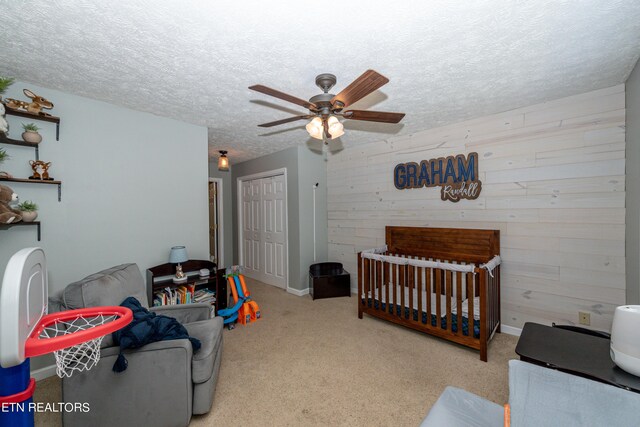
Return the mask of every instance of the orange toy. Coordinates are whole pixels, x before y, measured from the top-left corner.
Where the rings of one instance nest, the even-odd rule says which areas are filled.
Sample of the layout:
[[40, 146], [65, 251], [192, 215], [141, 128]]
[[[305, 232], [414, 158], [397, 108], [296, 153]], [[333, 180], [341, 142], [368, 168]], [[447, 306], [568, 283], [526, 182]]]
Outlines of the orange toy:
[[237, 319], [240, 324], [245, 325], [260, 319], [261, 315], [259, 306], [256, 302], [251, 300], [250, 293], [247, 287], [244, 276], [238, 273], [232, 273], [227, 276], [228, 283], [231, 290], [232, 297], [235, 305], [241, 304], [238, 311]]
[[241, 284], [242, 290], [246, 298], [250, 296], [250, 292], [248, 291], [244, 277], [244, 276], [239, 274], [238, 276]]
[[251, 321], [254, 321], [260, 319], [261, 317], [260, 309], [258, 305], [255, 301], [250, 301], [248, 302], [251, 312]]

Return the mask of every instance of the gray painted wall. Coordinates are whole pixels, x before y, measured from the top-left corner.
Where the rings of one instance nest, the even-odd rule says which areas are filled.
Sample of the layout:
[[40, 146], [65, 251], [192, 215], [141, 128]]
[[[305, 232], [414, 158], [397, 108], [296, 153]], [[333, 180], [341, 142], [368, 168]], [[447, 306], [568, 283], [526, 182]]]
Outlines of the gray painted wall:
[[224, 172], [217, 169], [217, 160], [214, 162], [209, 162], [209, 177], [216, 178], [221, 178], [223, 182], [222, 189], [223, 200], [222, 202], [223, 220], [221, 226], [223, 230], [223, 257], [224, 267], [233, 265], [234, 253], [233, 221], [232, 184], [232, 172], [228, 171]]
[[[48, 261], [50, 293], [61, 290], [69, 283], [106, 268], [126, 262], [137, 262], [143, 273], [150, 266], [167, 262], [170, 247], [179, 244], [186, 245], [190, 258], [208, 258], [207, 174], [208, 153], [206, 128], [188, 124], [40, 87], [30, 83], [16, 82], [5, 96], [24, 100], [22, 89], [27, 87], [55, 103], [52, 113], [61, 117], [60, 141], [55, 141], [55, 124], [38, 122], [44, 139], [40, 146], [40, 159], [53, 162], [50, 171], [52, 177], [62, 180], [62, 201], [58, 203], [56, 186], [10, 183], [22, 200], [32, 200], [40, 206], [39, 218], [42, 222], [42, 242], [37, 242], [35, 227], [17, 227], [0, 231], [0, 278], [10, 257], [21, 248], [38, 246], [44, 248]], [[3, 146], [13, 158], [1, 166], [16, 177], [28, 177], [32, 171], [27, 161], [34, 159], [34, 149], [7, 145]], [[30, 120], [8, 115], [11, 138], [20, 139], [21, 124]], [[32, 366], [36, 369], [49, 363], [34, 360]]]
[[322, 154], [310, 150], [305, 144], [241, 163], [232, 166], [233, 218], [234, 263], [239, 262], [238, 245], [237, 179], [240, 177], [287, 167], [288, 217], [289, 286], [294, 289], [305, 291], [308, 287], [308, 268], [313, 261], [313, 183], [319, 184], [316, 194], [316, 257], [318, 262], [326, 261], [328, 249], [327, 238], [327, 219], [326, 162]]
[[303, 289], [295, 279], [300, 276], [299, 251], [300, 251], [299, 220], [298, 175], [298, 152], [296, 146], [291, 148], [255, 159], [231, 165], [233, 194], [232, 202], [233, 210], [233, 223], [234, 255], [234, 264], [239, 263], [238, 244], [238, 208], [237, 179], [241, 177], [283, 168], [287, 168], [287, 190], [288, 196], [287, 203], [289, 264], [288, 262], [289, 286], [296, 289]]
[[640, 62], [638, 62], [626, 83], [626, 201], [626, 221], [626, 290], [627, 304], [640, 304]]
[[300, 255], [299, 259], [300, 267], [300, 289], [308, 288], [308, 270], [310, 265], [314, 263], [313, 256], [313, 186], [315, 182], [319, 184], [316, 190], [316, 262], [327, 262], [328, 244], [327, 215], [327, 178], [326, 159], [322, 154], [311, 150], [306, 146], [298, 146], [299, 217]]

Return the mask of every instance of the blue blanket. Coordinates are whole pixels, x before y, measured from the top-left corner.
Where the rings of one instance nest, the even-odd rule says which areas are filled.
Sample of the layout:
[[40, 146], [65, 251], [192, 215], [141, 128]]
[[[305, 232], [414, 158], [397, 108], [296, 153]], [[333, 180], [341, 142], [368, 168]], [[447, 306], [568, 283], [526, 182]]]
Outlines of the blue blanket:
[[127, 369], [128, 362], [123, 354], [123, 350], [129, 349], [138, 348], [150, 343], [166, 340], [189, 339], [193, 347], [194, 352], [198, 350], [201, 346], [200, 341], [195, 338], [189, 337], [187, 330], [176, 319], [161, 315], [157, 315], [143, 307], [137, 299], [133, 297], [129, 297], [121, 303], [121, 306], [131, 309], [133, 313], [133, 319], [130, 324], [112, 334], [115, 345], [120, 345], [120, 353], [113, 367], [113, 372], [121, 372]]

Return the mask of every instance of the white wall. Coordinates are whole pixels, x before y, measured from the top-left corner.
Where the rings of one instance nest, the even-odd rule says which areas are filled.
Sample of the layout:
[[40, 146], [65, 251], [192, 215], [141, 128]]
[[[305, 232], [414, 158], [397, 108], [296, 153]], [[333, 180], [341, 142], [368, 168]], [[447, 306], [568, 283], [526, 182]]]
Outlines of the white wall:
[[627, 298], [626, 304], [640, 304], [640, 65], [640, 61], [636, 66], [626, 82], [626, 160], [626, 184], [627, 188], [626, 195], [626, 234]]
[[[328, 204], [329, 258], [344, 259], [347, 270], [352, 272], [352, 288], [356, 283], [356, 254], [359, 250], [384, 244], [384, 225], [497, 229], [501, 231], [501, 251], [504, 262], [502, 280], [502, 318], [505, 325], [522, 327], [525, 321], [578, 323], [578, 311], [590, 312], [593, 328], [609, 329], [614, 308], [625, 302], [625, 103], [624, 85], [613, 87], [413, 134], [356, 146], [345, 145], [345, 149], [330, 156], [328, 162]], [[441, 201], [439, 187], [397, 191], [391, 175], [397, 163], [478, 151], [482, 191], [478, 200], [455, 203]]]
[[[55, 124], [38, 122], [44, 139], [40, 146], [40, 159], [53, 162], [49, 173], [56, 179], [62, 180], [62, 201], [58, 203], [56, 186], [9, 183], [22, 200], [31, 199], [40, 206], [39, 218], [42, 222], [42, 241], [37, 243], [35, 227], [17, 227], [0, 231], [0, 274], [13, 253], [24, 247], [40, 246], [45, 250], [48, 261], [50, 292], [61, 290], [69, 283], [97, 271], [125, 262], [137, 262], [143, 273], [148, 267], [167, 262], [170, 246], [180, 244], [185, 245], [191, 258], [208, 259], [207, 166], [207, 128], [188, 124], [40, 87], [30, 83], [16, 82], [5, 96], [23, 99], [22, 88], [28, 88], [53, 102], [55, 106], [51, 113], [61, 117], [60, 141], [55, 141]], [[13, 158], [1, 167], [16, 176], [26, 178], [32, 171], [27, 161], [34, 158], [34, 149], [6, 145], [6, 149]], [[21, 124], [30, 120], [12, 116], [6, 116], [11, 125], [9, 137], [20, 140]]]

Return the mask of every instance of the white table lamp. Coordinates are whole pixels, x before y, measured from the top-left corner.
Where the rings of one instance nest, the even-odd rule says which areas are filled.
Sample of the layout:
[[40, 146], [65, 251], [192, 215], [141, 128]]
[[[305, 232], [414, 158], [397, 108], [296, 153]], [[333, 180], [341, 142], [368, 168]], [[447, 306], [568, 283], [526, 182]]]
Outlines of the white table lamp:
[[188, 257], [187, 252], [185, 246], [175, 246], [170, 249], [169, 263], [177, 264], [175, 277], [172, 280], [176, 283], [186, 282], [187, 278], [182, 269], [181, 263], [188, 261]]

